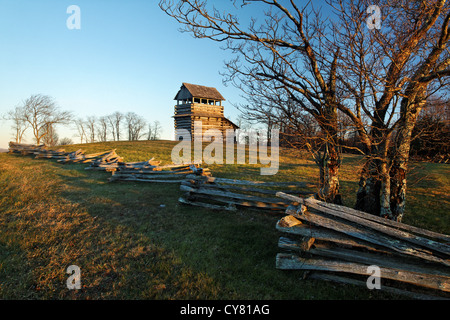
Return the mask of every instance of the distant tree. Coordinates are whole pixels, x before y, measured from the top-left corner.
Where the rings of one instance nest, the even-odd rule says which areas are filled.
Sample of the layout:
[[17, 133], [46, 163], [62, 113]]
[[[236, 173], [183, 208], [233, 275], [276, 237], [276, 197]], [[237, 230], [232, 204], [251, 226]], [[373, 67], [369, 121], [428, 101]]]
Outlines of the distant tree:
[[50, 146], [52, 147], [57, 145], [59, 140], [59, 137], [53, 124], [48, 124], [42, 129], [45, 130], [46, 134], [43, 136], [42, 141], [46, 146]]
[[96, 124], [97, 118], [94, 116], [89, 116], [86, 121], [87, 133], [88, 138], [90, 143], [92, 143], [96, 141], [95, 136], [96, 138]]
[[81, 118], [77, 118], [79, 119], [76, 119], [72, 122], [75, 124], [78, 134], [77, 136], [80, 137], [80, 142], [82, 145], [83, 141], [87, 143], [88, 142], [87, 131], [86, 126], [87, 128], [86, 122]]
[[140, 140], [145, 134], [143, 131], [147, 124], [146, 120], [134, 112], [127, 112], [129, 113], [125, 114], [125, 119], [128, 131], [128, 139], [129, 141], [133, 141]]
[[60, 139], [58, 145], [62, 146], [63, 145], [71, 145], [73, 144], [73, 140], [67, 137], [63, 137], [65, 138]]
[[121, 125], [124, 119], [124, 114], [120, 112], [117, 111], [112, 114], [113, 115], [108, 116], [109, 122], [112, 130], [113, 136], [115, 132], [115, 136], [114, 140], [120, 141], [121, 131]]
[[160, 136], [162, 129], [160, 122], [157, 120], [155, 120], [152, 125], [150, 122], [148, 125], [148, 129], [147, 140], [157, 140], [161, 137]]
[[106, 142], [108, 137], [108, 117], [104, 116], [98, 118], [97, 134], [98, 140], [102, 142]]
[[53, 125], [68, 123], [71, 117], [71, 113], [67, 111], [60, 111], [53, 99], [49, 96], [39, 94], [30, 96], [27, 100], [25, 100], [20, 110], [23, 112], [23, 121], [27, 123], [31, 127], [36, 144], [41, 144], [43, 138], [48, 134], [50, 129], [55, 127]]
[[24, 115], [23, 107], [17, 105], [14, 109], [9, 111], [4, 117], [5, 121], [6, 120], [12, 121], [12, 127], [14, 134], [13, 138], [14, 138], [16, 143], [22, 143], [23, 137], [25, 133], [25, 131], [29, 128], [28, 124], [25, 120], [23, 115]]
[[113, 141], [116, 141], [117, 137], [116, 136], [116, 128], [114, 116], [115, 115], [111, 114], [107, 116], [106, 117], [107, 121], [110, 131], [112, 138]]
[[419, 116], [412, 133], [411, 152], [411, 156], [424, 160], [428, 160], [440, 162], [450, 161], [450, 98], [446, 101], [440, 97], [436, 99], [429, 99], [424, 107], [423, 111]]

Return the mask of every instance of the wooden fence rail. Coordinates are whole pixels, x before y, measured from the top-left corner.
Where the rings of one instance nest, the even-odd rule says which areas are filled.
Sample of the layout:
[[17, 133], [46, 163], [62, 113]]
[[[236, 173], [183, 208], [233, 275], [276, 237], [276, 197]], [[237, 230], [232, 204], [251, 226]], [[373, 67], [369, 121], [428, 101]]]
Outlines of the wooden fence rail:
[[264, 209], [279, 212], [283, 212], [289, 204], [290, 201], [274, 197], [277, 191], [283, 190], [297, 194], [304, 194], [308, 195], [315, 192], [308, 190], [300, 190], [314, 186], [310, 184], [298, 182], [274, 182], [252, 181], [233, 179], [220, 178], [209, 176], [205, 176], [187, 175], [185, 180], [181, 181], [180, 190], [186, 193], [179, 198], [179, 202], [213, 209], [236, 210], [236, 207], [244, 207], [258, 209]]
[[17, 153], [23, 155], [28, 155], [33, 154], [40, 151], [45, 150], [45, 146], [44, 144], [38, 145], [26, 144], [22, 144], [11, 142], [9, 142], [9, 153]]
[[[328, 273], [338, 273], [339, 282], [345, 281], [341, 274], [349, 276], [348, 283], [356, 283], [361, 276], [369, 277], [368, 267], [374, 265], [380, 268], [382, 278], [398, 283], [406, 284], [436, 292], [448, 299], [450, 290], [450, 236], [396, 222], [342, 206], [326, 203], [312, 198], [303, 198], [280, 192], [276, 196], [292, 202], [285, 210], [285, 216], [277, 222], [276, 227], [283, 235], [279, 238], [278, 247], [284, 251], [276, 255], [276, 268], [286, 270], [301, 270], [326, 272], [324, 279], [331, 280], [333, 276], [327, 277]], [[404, 289], [388, 287], [398, 293]]]
[[175, 183], [180, 184], [185, 179], [187, 175], [192, 174], [198, 176], [205, 176], [210, 174], [208, 169], [200, 168], [198, 164], [186, 164], [174, 165], [176, 164], [162, 166], [138, 163], [134, 165], [126, 164], [120, 165], [112, 172], [112, 176], [109, 179], [110, 182], [119, 181], [153, 182], [164, 183]]

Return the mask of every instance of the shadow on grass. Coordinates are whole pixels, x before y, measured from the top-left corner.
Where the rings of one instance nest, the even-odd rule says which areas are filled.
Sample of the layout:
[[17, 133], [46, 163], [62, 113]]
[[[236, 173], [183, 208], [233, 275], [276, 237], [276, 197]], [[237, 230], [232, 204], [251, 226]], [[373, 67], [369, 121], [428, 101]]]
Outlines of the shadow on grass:
[[[218, 288], [215, 294], [206, 298], [219, 299], [330, 299], [355, 298], [362, 299], [374, 296], [366, 290], [349, 286], [338, 286], [314, 280], [301, 280], [303, 272], [297, 271], [287, 272], [275, 269], [275, 256], [279, 251], [277, 246], [279, 235], [274, 226], [281, 216], [259, 211], [241, 209], [235, 212], [209, 210], [177, 203], [181, 193], [178, 185], [145, 183], [123, 182], [106, 183], [108, 173], [84, 171], [82, 179], [67, 179], [68, 189], [61, 194], [70, 201], [79, 203], [86, 208], [90, 216], [94, 217], [103, 224], [110, 224], [126, 228], [130, 234], [144, 238], [159, 248], [164, 248], [191, 271], [211, 278]], [[143, 266], [135, 264], [133, 273], [141, 274]], [[260, 168], [248, 168], [245, 173], [253, 173]], [[92, 183], [90, 179], [96, 179], [97, 183]], [[64, 169], [73, 170], [69, 165]], [[374, 295], [381, 298], [387, 296], [381, 295]], [[164, 283], [166, 291], [169, 285]], [[146, 275], [148, 282], [150, 277]]]

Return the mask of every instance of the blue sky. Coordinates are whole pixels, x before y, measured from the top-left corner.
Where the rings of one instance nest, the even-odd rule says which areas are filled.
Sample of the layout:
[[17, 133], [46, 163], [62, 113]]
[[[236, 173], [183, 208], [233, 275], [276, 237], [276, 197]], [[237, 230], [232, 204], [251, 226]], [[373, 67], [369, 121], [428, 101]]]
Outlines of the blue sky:
[[[99, 116], [106, 115], [116, 111], [133, 111], [150, 121], [159, 120], [163, 127], [162, 139], [173, 139], [173, 99], [182, 82], [215, 86], [227, 100], [225, 104], [225, 115], [235, 121], [238, 111], [230, 104], [241, 102], [240, 92], [232, 86], [224, 87], [219, 72], [224, 71], [224, 61], [230, 59], [229, 52], [220, 49], [220, 44], [209, 40], [194, 39], [190, 34], [179, 32], [179, 24], [160, 10], [157, 0], [69, 0], [0, 0], [0, 114], [5, 113], [33, 94], [42, 94], [52, 96], [62, 109], [72, 111], [76, 117]], [[66, 11], [71, 4], [81, 8], [81, 30], [69, 30], [65, 24], [70, 15]], [[7, 148], [8, 141], [13, 138], [9, 122], [0, 120], [0, 148]], [[58, 128], [59, 137], [70, 137], [76, 143], [75, 130], [67, 128]], [[32, 142], [31, 130], [27, 132], [27, 142]]]

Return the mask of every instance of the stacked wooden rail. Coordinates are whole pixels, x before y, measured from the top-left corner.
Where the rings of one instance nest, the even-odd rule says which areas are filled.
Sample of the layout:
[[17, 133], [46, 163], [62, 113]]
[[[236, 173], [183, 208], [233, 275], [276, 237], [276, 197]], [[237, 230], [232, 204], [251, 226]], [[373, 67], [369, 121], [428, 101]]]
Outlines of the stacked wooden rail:
[[116, 154], [115, 150], [90, 154], [85, 154], [85, 151], [80, 149], [72, 152], [67, 152], [63, 149], [59, 149], [53, 150], [49, 149], [44, 145], [36, 145], [16, 144], [10, 142], [9, 153], [19, 153], [23, 155], [35, 155], [35, 158], [39, 158], [56, 159], [60, 163], [66, 164], [67, 163], [90, 163], [92, 167], [100, 167], [104, 165], [111, 166], [123, 160], [121, 157]]
[[43, 144], [41, 145], [24, 144], [20, 144], [12, 142], [9, 143], [9, 153], [19, 153], [22, 155], [35, 155], [35, 158], [60, 159], [65, 159], [69, 157], [73, 157], [77, 153], [81, 152], [81, 150], [77, 152], [68, 153], [63, 149], [58, 149], [54, 150], [48, 149], [48, 147]]
[[406, 293], [414, 297], [423, 298], [427, 294], [448, 298], [450, 290], [450, 236], [396, 222], [345, 207], [319, 201], [313, 198], [302, 198], [279, 192], [277, 196], [292, 203], [286, 208], [286, 216], [279, 220], [275, 228], [284, 234], [279, 240], [278, 247], [288, 252], [279, 253], [276, 258], [276, 268], [286, 270], [306, 270], [313, 273], [312, 278], [365, 285], [369, 276], [368, 267], [373, 265], [380, 268], [381, 289], [398, 293]]
[[310, 188], [314, 186], [307, 183], [293, 182], [267, 182], [220, 178], [209, 176], [187, 175], [185, 180], [181, 182], [180, 190], [186, 193], [179, 198], [179, 202], [213, 209], [221, 209], [234, 211], [238, 207], [242, 207], [260, 209], [265, 209], [273, 211], [283, 212], [290, 203], [288, 200], [277, 198], [275, 196], [276, 192], [282, 190], [296, 194], [313, 194], [311, 190], [300, 191], [303, 188]]
[[110, 151], [94, 153], [92, 154], [85, 154], [85, 151], [81, 150], [81, 149], [70, 153], [64, 157], [62, 157], [57, 161], [64, 164], [71, 163], [82, 163], [105, 162], [110, 162], [108, 163], [122, 161], [122, 158], [116, 154], [115, 149]]
[[159, 165], [162, 161], [157, 161], [152, 158], [147, 161], [139, 162], [123, 162], [122, 158], [107, 157], [101, 158], [92, 162], [89, 166], [84, 169], [88, 170], [92, 170], [112, 172], [116, 171], [120, 169], [125, 170], [126, 168], [131, 169], [139, 168], [144, 169], [152, 168]]
[[148, 161], [143, 163], [129, 163], [119, 164], [116, 170], [112, 171], [112, 175], [109, 179], [110, 182], [119, 181], [153, 182], [174, 183], [179, 183], [186, 179], [186, 176], [190, 174], [201, 176], [209, 175], [209, 169], [200, 168], [198, 164], [176, 164], [160, 166], [150, 164]]
[[11, 142], [9, 142], [9, 153], [17, 153], [23, 155], [28, 155], [33, 154], [42, 150], [44, 150], [45, 146], [44, 144], [40, 145], [26, 144], [22, 144]]
[[68, 153], [66, 153], [64, 149], [51, 150], [47, 149], [42, 149], [38, 151], [36, 151], [34, 152], [35, 158], [39, 158], [56, 159], [60, 159], [68, 155]]
[[60, 163], [64, 164], [71, 163], [77, 163], [90, 164], [84, 169], [91, 170], [113, 172], [109, 181], [132, 181], [155, 182], [179, 183], [185, 179], [187, 174], [193, 174], [197, 176], [206, 176], [210, 175], [209, 169], [200, 167], [199, 163], [183, 164], [160, 165], [161, 161], [158, 161], [153, 158], [146, 161], [138, 162], [124, 162], [122, 157], [117, 154], [115, 149], [110, 151], [86, 154], [84, 150], [77, 150], [72, 152], [66, 153], [64, 149], [50, 150], [43, 145], [35, 145], [17, 144], [10, 141], [10, 153], [18, 153], [26, 155], [31, 154], [36, 155], [37, 158], [44, 158], [55, 159]]

